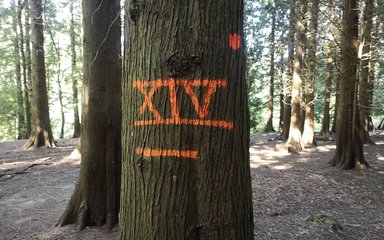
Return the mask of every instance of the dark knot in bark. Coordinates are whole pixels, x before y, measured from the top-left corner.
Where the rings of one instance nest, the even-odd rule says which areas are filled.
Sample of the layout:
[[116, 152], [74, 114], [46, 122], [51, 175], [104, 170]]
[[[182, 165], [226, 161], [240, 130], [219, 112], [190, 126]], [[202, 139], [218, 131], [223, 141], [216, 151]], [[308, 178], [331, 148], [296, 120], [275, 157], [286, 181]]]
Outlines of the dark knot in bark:
[[168, 58], [167, 59], [165, 63], [166, 68], [168, 71], [171, 77], [185, 77], [192, 74], [196, 69], [197, 67], [201, 65], [201, 60], [198, 56], [190, 55], [184, 55], [179, 53], [175, 53]]

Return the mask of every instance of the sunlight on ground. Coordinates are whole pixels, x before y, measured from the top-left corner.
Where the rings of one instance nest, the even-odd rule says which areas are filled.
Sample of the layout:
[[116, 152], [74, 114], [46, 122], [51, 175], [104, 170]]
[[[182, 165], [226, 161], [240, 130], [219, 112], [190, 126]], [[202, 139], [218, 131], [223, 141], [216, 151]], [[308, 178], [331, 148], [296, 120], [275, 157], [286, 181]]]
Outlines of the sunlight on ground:
[[322, 152], [328, 152], [337, 148], [336, 147], [335, 145], [325, 145], [323, 146], [317, 146], [316, 149], [317, 151]]
[[[292, 166], [291, 164], [280, 164], [279, 165], [280, 161], [273, 158], [286, 156], [291, 155], [287, 152], [272, 152], [264, 153], [264, 151], [257, 151], [256, 149], [250, 148], [250, 166], [251, 168], [270, 167], [271, 169], [278, 170], [285, 170], [293, 167]], [[274, 166], [269, 166], [272, 165]]]

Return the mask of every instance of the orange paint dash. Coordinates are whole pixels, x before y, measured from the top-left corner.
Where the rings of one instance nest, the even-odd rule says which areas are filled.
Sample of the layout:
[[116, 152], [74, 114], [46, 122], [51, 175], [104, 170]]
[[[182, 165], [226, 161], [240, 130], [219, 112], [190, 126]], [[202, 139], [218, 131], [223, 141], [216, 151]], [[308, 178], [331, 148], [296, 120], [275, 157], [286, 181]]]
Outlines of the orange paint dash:
[[185, 158], [189, 158], [196, 159], [198, 156], [198, 151], [186, 150], [171, 150], [157, 149], [141, 148], [137, 148], [136, 150], [136, 154], [138, 155], [142, 155], [148, 157], [172, 157]]
[[136, 126], [157, 125], [187, 125], [202, 126], [206, 126], [222, 128], [232, 130], [234, 129], [234, 123], [229, 121], [212, 120], [192, 119], [176, 119], [178, 120], [172, 119], [162, 119], [160, 120], [139, 120], [134, 122], [135, 127]]
[[229, 44], [230, 48], [234, 50], [238, 50], [240, 48], [241, 44], [241, 38], [239, 34], [230, 34], [229, 40]]

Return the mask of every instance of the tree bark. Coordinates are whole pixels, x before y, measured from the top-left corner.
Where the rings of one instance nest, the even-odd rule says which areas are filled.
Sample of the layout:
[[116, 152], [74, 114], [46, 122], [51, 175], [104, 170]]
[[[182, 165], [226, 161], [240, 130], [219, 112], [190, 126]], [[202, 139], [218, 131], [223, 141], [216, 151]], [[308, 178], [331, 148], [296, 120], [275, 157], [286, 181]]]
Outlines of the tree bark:
[[297, 35], [296, 48], [294, 63], [293, 73], [292, 92], [292, 106], [290, 127], [288, 141], [287, 139], [287, 144], [295, 150], [297, 151], [301, 151], [303, 147], [303, 144], [301, 136], [302, 135], [301, 128], [301, 101], [302, 79], [302, 68], [303, 62], [302, 60], [304, 52], [305, 30], [305, 18], [303, 12], [305, 10], [306, 0], [299, 0], [298, 4], [298, 8], [299, 12], [297, 15], [296, 30]]
[[118, 221], [120, 190], [121, 160], [121, 62], [120, 58], [121, 52], [121, 38], [120, 1], [116, 0], [83, 0], [83, 14], [84, 64], [83, 68], [84, 72], [82, 125], [81, 148], [81, 156], [82, 160], [79, 178], [70, 201], [58, 224], [62, 226], [68, 224], [77, 223], [79, 229], [83, 229], [87, 226], [100, 226], [106, 224], [110, 230]]
[[43, 18], [42, 17], [42, 4], [40, 0], [31, 0], [32, 14], [31, 40], [32, 44], [32, 56], [31, 60], [32, 64], [32, 105], [32, 112], [33, 128], [29, 139], [25, 146], [27, 148], [32, 147], [39, 147], [41, 146], [52, 147], [56, 146], [53, 140], [49, 115], [48, 99], [46, 83], [44, 51]]
[[372, 119], [372, 110], [373, 88], [374, 82], [373, 75], [370, 73], [373, 72], [372, 55], [372, 39], [373, 19], [373, 15], [374, 7], [373, 0], [367, 0], [365, 6], [362, 27], [362, 34], [360, 46], [361, 50], [360, 62], [359, 91], [360, 120], [361, 127], [360, 132], [362, 139], [363, 143], [368, 143], [372, 144], [374, 143], [370, 137], [369, 133], [370, 129], [373, 124]]
[[346, 169], [357, 168], [365, 168], [369, 166], [364, 157], [362, 140], [359, 133], [360, 129], [359, 114], [359, 110], [357, 104], [357, 85], [358, 81], [357, 77], [358, 55], [358, 25], [359, 21], [358, 12], [358, 4], [357, 0], [343, 0], [342, 32], [341, 37], [341, 71], [342, 77], [340, 80], [340, 91], [339, 102], [337, 108], [338, 112], [336, 122], [336, 154], [331, 162], [332, 166], [338, 166]]
[[315, 74], [317, 62], [316, 56], [317, 42], [318, 15], [319, 7], [319, 0], [313, 0], [310, 2], [309, 21], [309, 26], [308, 49], [308, 65], [307, 78], [305, 86], [306, 97], [304, 130], [302, 136], [302, 138], [304, 145], [312, 145], [316, 144], [314, 138], [314, 112], [315, 90]]
[[71, 51], [71, 68], [72, 90], [72, 100], [74, 116], [74, 120], [73, 125], [74, 127], [73, 138], [77, 138], [80, 137], [81, 131], [78, 103], [78, 77], [79, 77], [76, 73], [77, 58], [76, 49], [76, 33], [75, 29], [74, 8], [74, 0], [70, 0], [70, 12], [71, 16], [70, 25], [70, 29]]
[[245, 62], [243, 32], [243, 1], [224, 0], [219, 4], [213, 0], [199, 1], [195, 0], [181, 1], [176, 0], [162, 1], [130, 0], [127, 5], [126, 20], [125, 56], [123, 106], [123, 165], [120, 222], [120, 239], [166, 239], [170, 240], [187, 239], [253, 239], [253, 221], [249, 158], [249, 118], [245, 72]]

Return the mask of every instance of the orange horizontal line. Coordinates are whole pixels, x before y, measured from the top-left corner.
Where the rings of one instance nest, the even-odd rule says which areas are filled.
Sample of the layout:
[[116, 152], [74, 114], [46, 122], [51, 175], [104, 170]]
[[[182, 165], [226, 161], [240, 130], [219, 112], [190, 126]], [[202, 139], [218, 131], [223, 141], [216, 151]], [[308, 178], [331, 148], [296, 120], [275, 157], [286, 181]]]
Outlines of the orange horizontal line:
[[162, 119], [160, 120], [139, 120], [134, 122], [135, 127], [136, 126], [155, 125], [169, 125], [173, 124], [178, 125], [186, 125], [205, 126], [223, 128], [231, 130], [234, 128], [234, 123], [229, 121], [208, 120], [194, 119], [181, 119], [177, 120], [171, 119]]
[[189, 158], [196, 159], [198, 155], [198, 151], [186, 150], [171, 150], [157, 149], [141, 148], [137, 148], [136, 150], [136, 154], [139, 155], [143, 155], [147, 157], [172, 157], [185, 158]]

